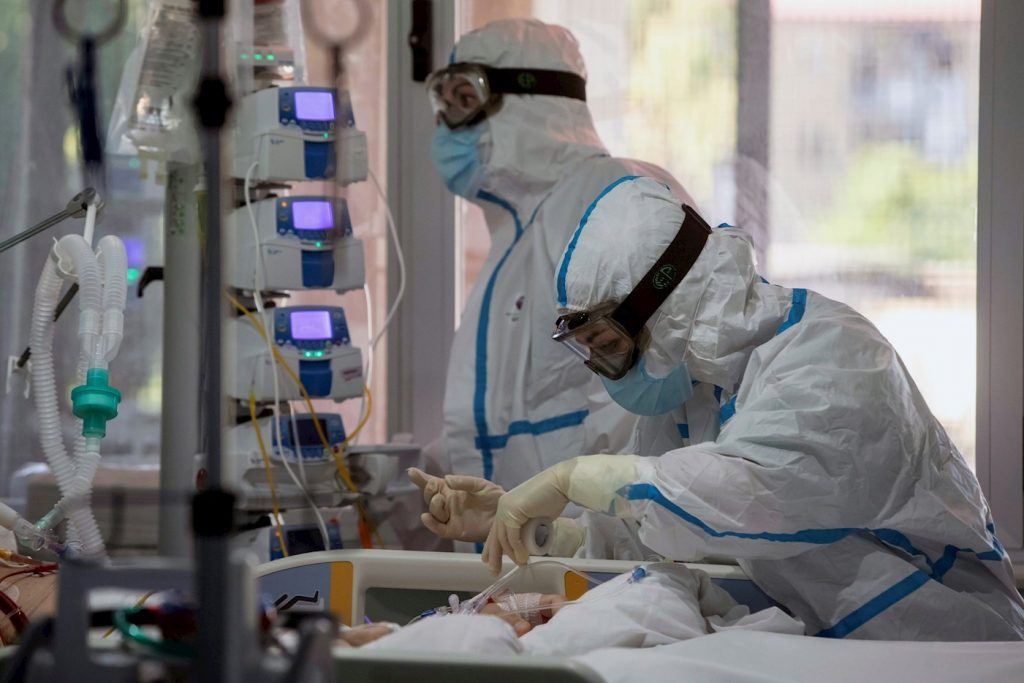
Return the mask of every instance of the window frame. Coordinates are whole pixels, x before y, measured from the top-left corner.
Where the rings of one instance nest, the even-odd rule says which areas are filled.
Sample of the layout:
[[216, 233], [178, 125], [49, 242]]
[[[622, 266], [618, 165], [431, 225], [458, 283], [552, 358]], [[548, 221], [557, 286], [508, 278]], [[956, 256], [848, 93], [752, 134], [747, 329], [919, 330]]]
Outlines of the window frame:
[[[388, 110], [387, 186], [389, 202], [405, 257], [407, 276], [405, 296], [388, 332], [388, 431], [390, 436], [401, 433], [411, 434], [416, 444], [426, 446], [442, 433], [443, 403], [449, 352], [455, 329], [456, 258], [455, 203], [431, 166], [430, 151], [434, 125], [424, 84], [412, 80], [412, 57], [407, 39], [412, 29], [412, 2], [388, 2], [387, 6], [388, 38], [387, 44]], [[437, 0], [432, 3], [432, 52], [434, 67], [445, 64], [455, 35], [455, 0]], [[398, 274], [393, 245], [388, 245], [388, 300], [393, 300], [398, 288]]]
[[978, 239], [977, 260], [978, 284], [977, 437], [977, 474], [992, 509], [1000, 539], [1015, 562], [1024, 562], [1024, 257], [1024, 203], [1019, 199], [1024, 191], [1024, 86], [1019, 77], [1020, 64], [1024, 64], [1024, 47], [1015, 28], [1024, 25], [1024, 4], [1009, 0], [982, 0], [979, 107]]
[[[977, 474], [992, 509], [1002, 543], [1016, 562], [1024, 563], [1024, 278], [1024, 205], [1019, 198], [1024, 192], [1024, 83], [1019, 78], [1019, 65], [1024, 63], [1024, 47], [1012, 27], [1024, 25], [1024, 4], [1011, 0], [982, 0], [980, 51], [977, 293]], [[454, 199], [447, 193], [430, 167], [430, 143], [432, 124], [421, 84], [412, 82], [410, 50], [404, 39], [389, 41], [389, 135], [394, 144], [389, 146], [388, 181], [392, 206], [410, 267], [406, 298], [389, 337], [389, 431], [410, 433], [423, 445], [441, 433], [444, 383], [451, 340], [454, 334], [457, 267]], [[443, 64], [455, 36], [456, 14], [455, 0], [433, 2], [433, 64]], [[405, 38], [411, 29], [411, 3], [388, 3], [389, 36]], [[397, 273], [389, 269], [389, 286], [395, 286]]]

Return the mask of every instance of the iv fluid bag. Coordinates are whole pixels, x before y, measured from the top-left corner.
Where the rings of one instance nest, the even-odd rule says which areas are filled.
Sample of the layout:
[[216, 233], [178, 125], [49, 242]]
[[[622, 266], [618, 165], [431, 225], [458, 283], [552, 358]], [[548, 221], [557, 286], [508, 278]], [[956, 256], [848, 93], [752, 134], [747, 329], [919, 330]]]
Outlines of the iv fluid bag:
[[192, 0], [152, 0], [147, 19], [123, 72], [108, 131], [108, 150], [113, 153], [149, 155], [168, 161], [195, 163], [200, 159], [190, 101], [198, 76], [200, 60], [200, 39], [197, 19]]

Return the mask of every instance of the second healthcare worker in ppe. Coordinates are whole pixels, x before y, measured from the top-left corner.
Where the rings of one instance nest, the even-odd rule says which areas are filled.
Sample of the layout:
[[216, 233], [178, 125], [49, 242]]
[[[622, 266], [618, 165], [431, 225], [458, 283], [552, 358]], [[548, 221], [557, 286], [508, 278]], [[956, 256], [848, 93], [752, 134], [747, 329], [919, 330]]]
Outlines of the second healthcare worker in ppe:
[[1015, 588], [1011, 564], [997, 538], [988, 506], [977, 480], [925, 402], [893, 347], [865, 318], [850, 308], [812, 292], [769, 285], [755, 274], [751, 241], [741, 230], [711, 230], [662, 183], [650, 178], [624, 177], [604, 189], [572, 236], [556, 270], [555, 291], [561, 311], [554, 338], [573, 347], [616, 398], [631, 407], [685, 397], [687, 382], [711, 383], [724, 389], [718, 438], [651, 457], [587, 455], [559, 463], [500, 497], [483, 557], [497, 567], [503, 552], [526, 561], [519, 530], [531, 517], [556, 518], [569, 501], [596, 512], [637, 520], [642, 543], [666, 557], [686, 561], [711, 555], [735, 557], [758, 586], [802, 620], [810, 635], [901, 640], [1018, 640], [1024, 638], [1024, 603]]
[[[550, 324], [556, 313], [549, 290], [562, 249], [595, 193], [625, 173], [644, 173], [670, 183], [681, 198], [687, 195], [663, 170], [649, 164], [610, 157], [596, 132], [586, 101], [586, 73], [576, 40], [566, 29], [533, 20], [502, 20], [464, 35], [455, 47], [450, 65], [430, 75], [427, 85], [437, 122], [432, 145], [433, 162], [449, 190], [482, 207], [491, 239], [490, 251], [466, 304], [451, 350], [444, 407], [446, 444], [433, 466], [443, 472], [482, 477], [508, 489], [562, 459], [589, 452], [632, 452], [638, 418], [612, 402], [592, 373], [550, 341]], [[484, 540], [468, 528], [435, 530], [457, 540]], [[417, 473], [413, 479], [423, 488], [428, 480]], [[435, 510], [442, 523], [448, 519], [446, 510]]]

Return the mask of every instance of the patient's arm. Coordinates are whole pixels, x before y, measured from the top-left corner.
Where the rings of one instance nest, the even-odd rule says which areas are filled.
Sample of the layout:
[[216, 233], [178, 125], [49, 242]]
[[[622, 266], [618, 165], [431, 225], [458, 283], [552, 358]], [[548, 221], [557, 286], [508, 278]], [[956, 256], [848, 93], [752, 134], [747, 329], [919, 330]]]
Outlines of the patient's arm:
[[339, 634], [337, 643], [343, 647], [347, 646], [352, 647], [359, 647], [375, 641], [395, 631], [392, 626], [384, 624], [367, 624], [346, 629]]

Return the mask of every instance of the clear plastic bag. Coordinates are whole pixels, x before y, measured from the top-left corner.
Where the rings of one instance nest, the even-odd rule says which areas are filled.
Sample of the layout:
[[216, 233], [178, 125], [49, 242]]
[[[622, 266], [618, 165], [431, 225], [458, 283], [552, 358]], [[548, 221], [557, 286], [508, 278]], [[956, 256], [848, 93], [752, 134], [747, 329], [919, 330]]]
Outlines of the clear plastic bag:
[[162, 166], [164, 162], [194, 163], [199, 162], [199, 148], [191, 110], [190, 97], [198, 77], [200, 58], [199, 28], [193, 2], [189, 0], [152, 0], [147, 18], [135, 47], [126, 62], [112, 113], [107, 139], [108, 151], [114, 154], [139, 155], [145, 176], [146, 159], [156, 159]]

